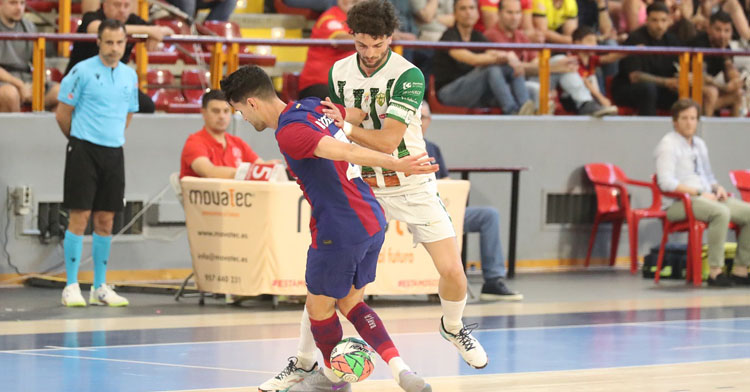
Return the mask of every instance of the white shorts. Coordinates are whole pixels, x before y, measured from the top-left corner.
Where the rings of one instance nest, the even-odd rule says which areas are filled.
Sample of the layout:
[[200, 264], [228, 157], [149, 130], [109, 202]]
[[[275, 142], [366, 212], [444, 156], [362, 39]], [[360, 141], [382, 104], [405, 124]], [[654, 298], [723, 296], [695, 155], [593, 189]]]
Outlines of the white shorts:
[[433, 182], [428, 184], [420, 191], [403, 195], [385, 196], [375, 196], [384, 209], [387, 221], [394, 219], [407, 224], [408, 230], [412, 233], [415, 246], [420, 243], [429, 243], [456, 236], [451, 218], [437, 192], [437, 185]]

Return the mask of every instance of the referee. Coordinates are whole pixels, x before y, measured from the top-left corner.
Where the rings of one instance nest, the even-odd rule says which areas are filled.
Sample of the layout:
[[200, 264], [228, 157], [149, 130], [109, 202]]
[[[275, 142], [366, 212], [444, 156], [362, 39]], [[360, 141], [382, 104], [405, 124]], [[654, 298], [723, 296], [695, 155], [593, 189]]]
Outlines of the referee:
[[123, 209], [125, 180], [123, 150], [125, 128], [129, 125], [133, 113], [138, 111], [138, 99], [137, 78], [135, 71], [119, 61], [123, 55], [127, 43], [125, 26], [117, 20], [107, 18], [99, 25], [97, 43], [99, 50], [98, 55], [77, 63], [61, 83], [56, 118], [61, 130], [68, 140], [64, 182], [64, 207], [70, 209], [68, 226], [63, 243], [67, 280], [67, 284], [62, 294], [62, 305], [70, 307], [87, 306], [78, 286], [77, 275], [81, 260], [83, 235], [93, 209], [94, 231], [92, 241], [92, 251], [94, 263], [94, 279], [89, 298], [90, 305], [127, 306], [129, 302], [105, 284], [106, 268], [109, 257], [114, 213]]

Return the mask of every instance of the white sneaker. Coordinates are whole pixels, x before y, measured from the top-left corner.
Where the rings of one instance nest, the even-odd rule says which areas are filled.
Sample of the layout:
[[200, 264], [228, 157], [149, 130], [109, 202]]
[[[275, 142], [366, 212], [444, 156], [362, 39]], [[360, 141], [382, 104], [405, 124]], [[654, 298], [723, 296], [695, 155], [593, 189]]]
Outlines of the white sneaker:
[[89, 305], [95, 305], [115, 307], [122, 307], [130, 305], [127, 299], [117, 294], [112, 288], [105, 284], [104, 284], [94, 291], [93, 286], [90, 292], [89, 301]]
[[443, 338], [451, 342], [458, 350], [463, 359], [472, 367], [478, 369], [484, 368], [488, 363], [488, 358], [486, 352], [476, 338], [475, 338], [470, 334], [477, 326], [477, 324], [465, 325], [458, 333], [453, 334], [445, 330], [442, 317], [441, 319], [440, 328], [440, 333]]
[[70, 284], [65, 287], [62, 294], [61, 302], [63, 306], [72, 307], [85, 307], [86, 303], [81, 293], [80, 288], [78, 283], [73, 283], [75, 284]]
[[311, 368], [312, 369], [306, 370], [297, 366], [298, 362], [298, 358], [295, 356], [288, 358], [289, 364], [278, 375], [268, 380], [258, 387], [260, 392], [281, 392], [289, 390], [293, 386], [301, 382], [307, 377], [312, 375], [318, 371], [318, 365], [316, 361]]

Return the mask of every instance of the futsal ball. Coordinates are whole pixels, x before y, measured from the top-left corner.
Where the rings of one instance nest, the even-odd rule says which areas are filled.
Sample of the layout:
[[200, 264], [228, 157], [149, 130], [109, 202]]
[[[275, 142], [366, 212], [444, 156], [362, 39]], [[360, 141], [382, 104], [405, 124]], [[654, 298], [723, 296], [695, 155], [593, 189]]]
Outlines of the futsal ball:
[[333, 348], [330, 359], [332, 371], [340, 378], [344, 381], [351, 383], [359, 382], [367, 378], [374, 371], [374, 351], [367, 343], [360, 339], [350, 337], [342, 340]]

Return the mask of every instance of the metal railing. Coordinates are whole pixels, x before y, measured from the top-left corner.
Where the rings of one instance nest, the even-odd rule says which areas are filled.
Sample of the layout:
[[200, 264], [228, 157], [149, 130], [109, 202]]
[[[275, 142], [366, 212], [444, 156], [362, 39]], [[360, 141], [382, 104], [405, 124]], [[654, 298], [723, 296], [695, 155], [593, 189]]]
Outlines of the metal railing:
[[[678, 55], [680, 65], [678, 94], [682, 98], [691, 97], [698, 102], [702, 102], [703, 67], [703, 56], [750, 56], [750, 50], [739, 51], [722, 49], [681, 47], [600, 46], [537, 44], [443, 42], [410, 41], [394, 41], [392, 45], [413, 48], [446, 49], [459, 49], [532, 50], [539, 51], [540, 113], [548, 114], [550, 63], [551, 52], [577, 52], [581, 51], [631, 54], [638, 55]], [[163, 39], [165, 43], [180, 44], [202, 44], [211, 46], [210, 81], [211, 88], [218, 88], [225, 66], [228, 74], [239, 68], [240, 45], [293, 46], [354, 46], [351, 40], [301, 39], [271, 39], [229, 38], [210, 36], [186, 36], [174, 35]], [[57, 42], [69, 47], [68, 41], [96, 41], [95, 34], [47, 33], [0, 33], [0, 40], [34, 40], [32, 111], [44, 111], [45, 50], [47, 41]], [[147, 77], [148, 55], [145, 44], [146, 36], [135, 35], [128, 40], [136, 42], [136, 69], [139, 79], [139, 88], [146, 89]], [[688, 78], [692, 67], [692, 83]]]

